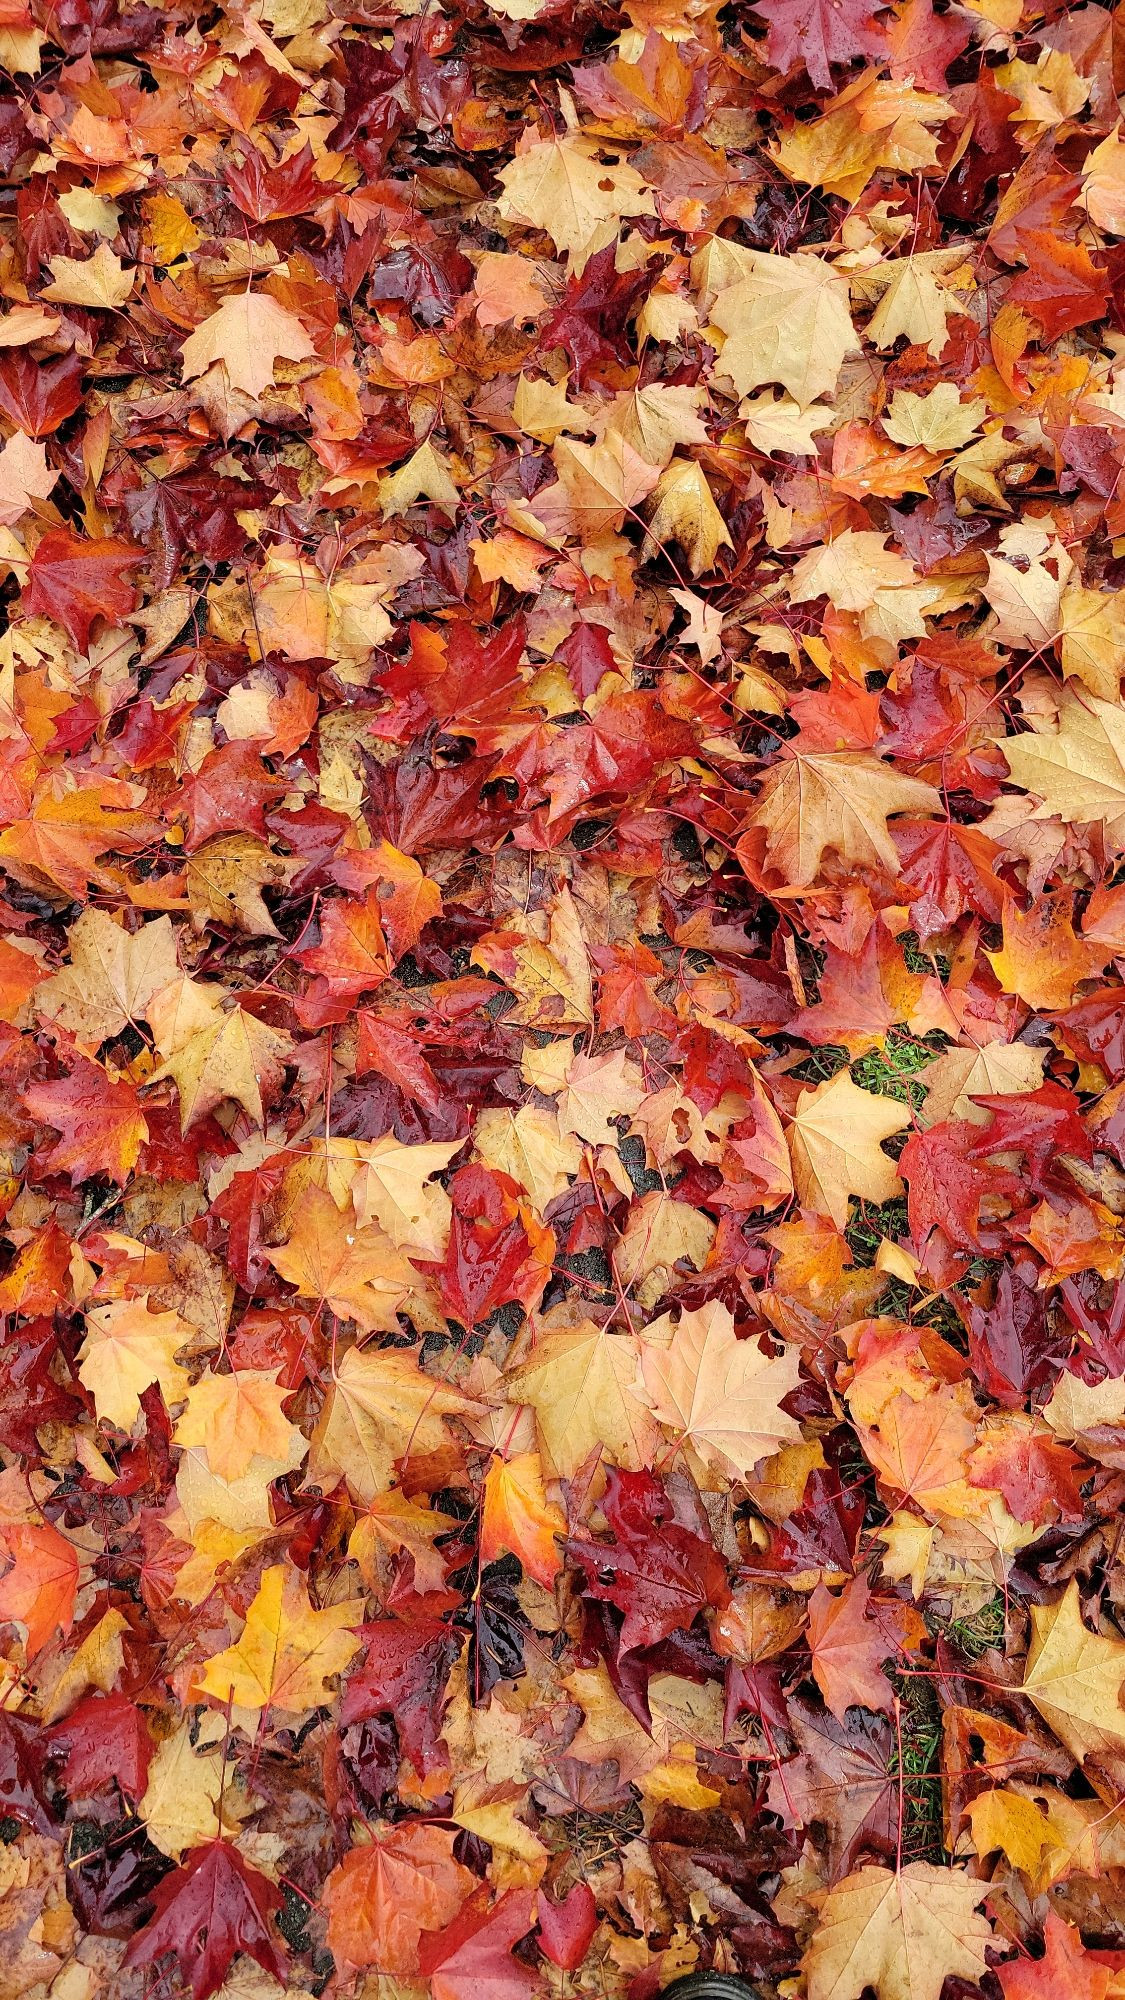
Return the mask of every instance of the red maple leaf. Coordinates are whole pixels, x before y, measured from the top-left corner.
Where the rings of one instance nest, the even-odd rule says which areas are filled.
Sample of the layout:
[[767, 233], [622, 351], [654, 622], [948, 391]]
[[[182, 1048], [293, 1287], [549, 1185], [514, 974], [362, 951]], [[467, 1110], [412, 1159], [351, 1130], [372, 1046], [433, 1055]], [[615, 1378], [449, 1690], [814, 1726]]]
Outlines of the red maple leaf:
[[237, 1953], [249, 1954], [267, 1973], [284, 1982], [288, 1965], [270, 1921], [283, 1906], [284, 1898], [269, 1879], [250, 1867], [227, 1841], [216, 1839], [192, 1851], [186, 1863], [161, 1881], [154, 1892], [155, 1914], [130, 1944], [124, 1961], [127, 1966], [149, 1966], [169, 1954], [175, 1957], [195, 2000], [209, 2000], [223, 1982]]
[[31, 562], [23, 600], [26, 610], [45, 614], [62, 625], [80, 652], [87, 652], [92, 624], [99, 615], [114, 622], [135, 608], [137, 589], [127, 574], [144, 560], [142, 552], [120, 538], [85, 539], [68, 528], [50, 529], [39, 541]]

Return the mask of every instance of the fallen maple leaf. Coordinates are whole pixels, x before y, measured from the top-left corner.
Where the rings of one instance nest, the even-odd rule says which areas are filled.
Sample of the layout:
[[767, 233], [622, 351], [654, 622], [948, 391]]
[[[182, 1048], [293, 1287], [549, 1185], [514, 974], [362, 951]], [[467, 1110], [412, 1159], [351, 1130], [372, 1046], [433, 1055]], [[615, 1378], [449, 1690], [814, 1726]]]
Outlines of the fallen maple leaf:
[[890, 1098], [879, 1098], [858, 1088], [846, 1069], [814, 1089], [801, 1091], [788, 1137], [798, 1198], [806, 1205], [829, 1215], [840, 1229], [846, 1225], [851, 1194], [878, 1204], [893, 1198], [903, 1185], [891, 1159], [882, 1149], [882, 1142], [910, 1125], [910, 1111]]
[[183, 345], [181, 356], [184, 381], [190, 381], [217, 363], [223, 365], [232, 386], [258, 398], [272, 381], [276, 360], [280, 357], [299, 362], [314, 355], [314, 346], [298, 318], [268, 294], [246, 291], [226, 299], [215, 313], [203, 321]]
[[324, 1888], [330, 1950], [343, 1973], [370, 1967], [383, 1974], [410, 1975], [418, 1970], [418, 1949], [421, 1933], [438, 1931], [456, 1915], [474, 1887], [474, 1877], [452, 1854], [454, 1835], [447, 1829], [416, 1822], [378, 1832], [369, 1846], [354, 1848], [331, 1874]]
[[235, 1645], [207, 1660], [196, 1681], [197, 1695], [253, 1711], [269, 1707], [300, 1714], [330, 1699], [326, 1682], [343, 1671], [355, 1654], [360, 1644], [354, 1628], [362, 1621], [363, 1600], [352, 1600], [319, 1610], [310, 1606], [302, 1583], [293, 1572], [279, 1566], [267, 1570], [246, 1616], [244, 1630]]
[[246, 1953], [276, 1979], [285, 1979], [288, 1963], [270, 1922], [285, 1900], [270, 1879], [250, 1867], [228, 1842], [218, 1839], [194, 1850], [187, 1863], [160, 1882], [154, 1896], [156, 1907], [153, 1917], [131, 1940], [125, 1960], [131, 1966], [148, 1966], [171, 1953], [187, 1974], [194, 2000], [208, 2000], [221, 1986], [236, 1955]]
[[683, 1313], [677, 1325], [668, 1315], [647, 1327], [641, 1351], [641, 1374], [655, 1417], [698, 1453], [704, 1464], [734, 1478], [748, 1479], [758, 1461], [801, 1437], [798, 1424], [778, 1406], [797, 1387], [798, 1357], [791, 1349], [776, 1359], [765, 1356], [754, 1337], [738, 1339], [730, 1312], [716, 1300], [698, 1311]]
[[992, 1943], [991, 1926], [977, 1911], [983, 1886], [961, 1871], [943, 1869], [924, 1862], [909, 1863], [896, 1872], [867, 1865], [830, 1890], [822, 1905], [820, 1921], [803, 1961], [811, 2000], [855, 2000], [869, 1986], [881, 2000], [937, 2000], [948, 1975], [974, 1980], [986, 1967], [985, 1947]]

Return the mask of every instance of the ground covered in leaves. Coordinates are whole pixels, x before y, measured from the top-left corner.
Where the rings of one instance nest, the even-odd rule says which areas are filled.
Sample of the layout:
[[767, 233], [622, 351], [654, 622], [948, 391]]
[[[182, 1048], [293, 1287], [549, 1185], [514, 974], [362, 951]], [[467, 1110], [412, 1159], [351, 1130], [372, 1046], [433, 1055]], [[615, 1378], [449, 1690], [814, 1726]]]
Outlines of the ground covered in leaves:
[[415, 2000], [650, 2000], [676, 1974], [717, 1965], [792, 2000], [1119, 2000], [1125, 1993], [1125, 724], [1118, 679], [1125, 652], [1125, 38], [1108, 8], [1001, 0], [742, 0], [255, 0], [255, 5], [2, 0], [0, 63], [0, 2000], [270, 2000], [279, 1993]]

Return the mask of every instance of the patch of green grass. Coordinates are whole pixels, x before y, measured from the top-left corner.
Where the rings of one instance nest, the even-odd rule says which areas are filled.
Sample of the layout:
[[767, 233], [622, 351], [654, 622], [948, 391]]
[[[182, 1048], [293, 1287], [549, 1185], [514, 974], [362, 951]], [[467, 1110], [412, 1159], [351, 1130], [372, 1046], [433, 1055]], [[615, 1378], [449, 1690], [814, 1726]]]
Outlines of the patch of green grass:
[[795, 1079], [811, 1087], [830, 1080], [848, 1065], [848, 1051], [839, 1045], [826, 1044], [812, 1050], [790, 1073]]
[[933, 975], [946, 984], [952, 971], [951, 961], [946, 954], [924, 948], [913, 931], [899, 933], [899, 942], [902, 947], [904, 962], [908, 970], [917, 975]]
[[893, 1241], [908, 1236], [907, 1204], [904, 1198], [898, 1197], [881, 1205], [859, 1202], [853, 1210], [845, 1232], [854, 1265], [863, 1268], [872, 1268], [882, 1238], [888, 1238]]
[[923, 1039], [904, 1031], [892, 1030], [887, 1036], [883, 1048], [870, 1051], [852, 1064], [852, 1076], [857, 1085], [879, 1095], [884, 1095], [918, 1110], [924, 1100], [926, 1088], [917, 1080], [917, 1074], [936, 1058], [947, 1045], [946, 1038], [936, 1031]]
[[970, 1662], [975, 1662], [986, 1652], [1003, 1645], [1006, 1624], [1004, 1598], [998, 1591], [981, 1609], [969, 1616], [951, 1621], [944, 1635]]
[[891, 1776], [902, 1778], [903, 1796], [902, 1861], [941, 1862], [944, 1853], [940, 1755], [942, 1733], [940, 1709], [932, 1683], [922, 1674], [894, 1674], [889, 1675], [900, 1698], [899, 1735], [901, 1746], [901, 1763], [897, 1744], [891, 1756]]

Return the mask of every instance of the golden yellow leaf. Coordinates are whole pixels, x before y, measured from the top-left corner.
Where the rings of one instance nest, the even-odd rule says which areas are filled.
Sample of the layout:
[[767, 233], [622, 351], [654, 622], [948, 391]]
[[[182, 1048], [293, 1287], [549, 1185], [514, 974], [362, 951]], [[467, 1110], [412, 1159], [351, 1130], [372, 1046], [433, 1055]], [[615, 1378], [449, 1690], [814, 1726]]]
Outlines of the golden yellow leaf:
[[653, 510], [650, 516], [643, 553], [650, 556], [667, 543], [677, 543], [687, 554], [692, 577], [713, 568], [719, 547], [733, 547], [725, 522], [716, 505], [702, 468], [693, 460], [673, 459], [661, 476], [652, 494]]
[[1120, 846], [1125, 839], [1125, 716], [1118, 705], [1065, 689], [1059, 700], [1057, 726], [1003, 739], [1002, 746], [1014, 783], [1040, 800], [1030, 815], [1034, 821], [1056, 817], [1069, 824], [1104, 823], [1108, 837]]
[[991, 1926], [976, 1908], [987, 1893], [987, 1884], [970, 1878], [962, 1869], [947, 1869], [925, 1862], [912, 1862], [895, 1871], [866, 1865], [831, 1889], [821, 1905], [819, 1921], [802, 1962], [810, 2000], [856, 2000], [870, 1986], [879, 2000], [938, 2000], [947, 1975], [975, 1981], [986, 1967], [985, 1949], [994, 1942]]
[[300, 320], [268, 294], [246, 291], [229, 296], [189, 337], [180, 350], [184, 382], [196, 378], [217, 363], [222, 363], [232, 387], [256, 399], [272, 384], [275, 363], [280, 356], [296, 362], [314, 357], [315, 348]]
[[882, 1141], [910, 1126], [912, 1119], [910, 1107], [856, 1087], [847, 1069], [814, 1088], [802, 1090], [788, 1137], [798, 1200], [804, 1206], [829, 1215], [841, 1231], [847, 1224], [850, 1194], [878, 1205], [895, 1197], [903, 1189], [895, 1164], [882, 1149]]
[[450, 1441], [443, 1419], [471, 1411], [473, 1404], [457, 1389], [422, 1371], [411, 1353], [398, 1350], [363, 1350], [352, 1348], [339, 1362], [311, 1446], [307, 1477], [310, 1484], [329, 1487], [343, 1476], [357, 1498], [369, 1506], [393, 1484], [395, 1460], [406, 1454], [434, 1452]]
[[650, 1462], [659, 1444], [659, 1430], [651, 1413], [637, 1393], [639, 1345], [635, 1335], [614, 1333], [584, 1320], [574, 1327], [549, 1331], [536, 1341], [529, 1359], [506, 1378], [505, 1387], [510, 1401], [530, 1404], [535, 1411], [546, 1469], [555, 1477], [571, 1477], [590, 1453], [600, 1447], [608, 1461], [636, 1471]]
[[175, 1427], [175, 1441], [182, 1446], [197, 1446], [203, 1449], [210, 1471], [227, 1482], [241, 1478], [256, 1457], [274, 1462], [280, 1471], [294, 1469], [308, 1447], [298, 1428], [283, 1414], [281, 1406], [291, 1392], [276, 1382], [276, 1371], [246, 1370], [205, 1375], [187, 1391], [186, 1408]]
[[746, 1479], [759, 1460], [800, 1439], [800, 1425], [778, 1406], [796, 1386], [799, 1372], [799, 1352], [791, 1346], [777, 1359], [763, 1354], [756, 1338], [737, 1339], [730, 1310], [714, 1299], [698, 1310], [682, 1312], [677, 1324], [668, 1313], [646, 1329], [641, 1350], [642, 1379], [657, 1420], [692, 1448], [706, 1465], [730, 1478]]
[[1073, 1872], [1096, 1877], [1125, 1864], [1125, 1828], [1120, 1807], [1108, 1810], [1101, 1800], [1077, 1800], [1052, 1787], [1015, 1783], [980, 1794], [967, 1808], [974, 1843], [982, 1860], [996, 1849], [1028, 1876], [1032, 1893], [1038, 1895]]
[[189, 1382], [188, 1372], [173, 1358], [194, 1336], [194, 1329], [174, 1311], [150, 1312], [144, 1299], [117, 1301], [90, 1309], [86, 1317], [87, 1329], [79, 1355], [79, 1378], [93, 1396], [98, 1418], [128, 1431], [139, 1413], [141, 1393], [151, 1385], [158, 1385], [169, 1408], [183, 1398]]
[[51, 284], [42, 288], [41, 296], [54, 302], [102, 309], [121, 308], [132, 293], [135, 273], [124, 269], [119, 259], [105, 241], [98, 243], [93, 255], [84, 260], [58, 255], [48, 260], [52, 276]]
[[554, 1198], [565, 1189], [581, 1164], [582, 1148], [572, 1134], [561, 1131], [556, 1111], [525, 1104], [516, 1111], [489, 1109], [479, 1113], [474, 1131], [474, 1151], [486, 1165], [511, 1176], [528, 1194], [540, 1215]]
[[147, 1788], [137, 1810], [150, 1840], [164, 1854], [178, 1861], [184, 1851], [221, 1836], [235, 1836], [250, 1807], [236, 1770], [227, 1771], [221, 1741], [193, 1744], [189, 1724], [185, 1720], [159, 1745], [149, 1765]]
[[531, 224], [546, 231], [556, 246], [574, 259], [600, 245], [599, 232], [609, 223], [616, 229], [622, 218], [655, 214], [653, 196], [635, 169], [623, 163], [607, 164], [598, 145], [569, 133], [561, 138], [534, 143], [518, 153], [498, 174], [503, 191], [495, 206], [502, 219]]
[[389, 1134], [372, 1143], [359, 1144], [360, 1160], [350, 1187], [356, 1215], [361, 1226], [376, 1222], [396, 1249], [408, 1249], [424, 1257], [441, 1259], [449, 1235], [451, 1207], [448, 1195], [436, 1179], [461, 1149], [462, 1141], [403, 1144]]
[[210, 841], [188, 858], [187, 891], [197, 929], [202, 929], [208, 918], [250, 937], [277, 937], [279, 933], [262, 895], [263, 887], [281, 888], [292, 873], [290, 863], [254, 836], [240, 832]]
[[780, 383], [802, 408], [834, 393], [843, 361], [860, 347], [849, 313], [848, 280], [818, 256], [801, 253], [786, 257], [754, 250], [749, 273], [720, 291], [711, 308], [712, 321], [727, 335], [718, 363], [719, 371], [733, 382], [740, 397], [769, 383]]
[[461, 504], [461, 495], [451, 475], [448, 463], [428, 439], [395, 473], [382, 479], [379, 486], [379, 501], [384, 517], [388, 519], [404, 513], [420, 499], [424, 498], [441, 509], [450, 520], [455, 520]]
[[861, 750], [807, 752], [778, 760], [767, 773], [739, 844], [740, 853], [779, 876], [783, 887], [800, 888], [816, 881], [825, 852], [834, 852], [853, 867], [898, 869], [898, 856], [886, 822], [896, 813], [933, 814], [941, 809], [940, 793], [932, 786]]
[[165, 192], [159, 192], [142, 204], [146, 241], [151, 248], [153, 261], [164, 266], [173, 265], [180, 257], [188, 255], [204, 240], [203, 233], [191, 219], [183, 205], [177, 198]]
[[327, 1681], [345, 1670], [361, 1644], [355, 1628], [364, 1620], [364, 1599], [356, 1599], [317, 1610], [310, 1605], [300, 1573], [279, 1565], [265, 1570], [238, 1643], [208, 1660], [194, 1681], [193, 1694], [254, 1712], [269, 1707], [300, 1715], [333, 1699]]
[[235, 1004], [227, 1011], [223, 1010], [224, 989], [200, 984], [184, 977], [165, 988], [148, 1002], [148, 1016], [162, 1064], [149, 1077], [150, 1084], [171, 1076], [179, 1091], [182, 1130], [227, 1099], [235, 1100], [259, 1126], [264, 1122], [264, 1095], [273, 1096], [280, 1083], [283, 1063], [292, 1043], [288, 1034], [271, 1028]]
[[1078, 1584], [1071, 1580], [1062, 1598], [1052, 1605], [1031, 1605], [1032, 1631], [1022, 1690], [1069, 1752], [1080, 1763], [1089, 1753], [1120, 1752], [1125, 1743], [1125, 1711], [1120, 1700], [1125, 1673], [1125, 1641], [1091, 1632], [1081, 1618]]
[[987, 404], [979, 397], [964, 402], [956, 383], [941, 380], [925, 396], [901, 389], [895, 391], [888, 410], [882, 419], [883, 429], [892, 440], [908, 448], [917, 447], [933, 452], [959, 449], [976, 433], [987, 412]]
[[56, 1021], [86, 1044], [97, 1046], [148, 1016], [149, 1003], [179, 976], [175, 937], [169, 917], [162, 916], [130, 933], [103, 911], [91, 907], [83, 911], [68, 932], [69, 965], [37, 989], [36, 1004], [39, 1013]]
[[1061, 635], [1061, 661], [1065, 677], [1078, 679], [1097, 697], [1109, 703], [1117, 702], [1121, 673], [1121, 663], [1125, 655], [1125, 592], [1092, 590], [1071, 581], [1062, 593], [1057, 628]]
[[402, 1254], [378, 1226], [353, 1227], [326, 1190], [313, 1186], [300, 1202], [295, 1226], [286, 1245], [266, 1252], [276, 1271], [302, 1295], [328, 1304], [335, 1312], [367, 1331], [389, 1331], [397, 1329], [396, 1315], [416, 1280], [415, 1272]]

